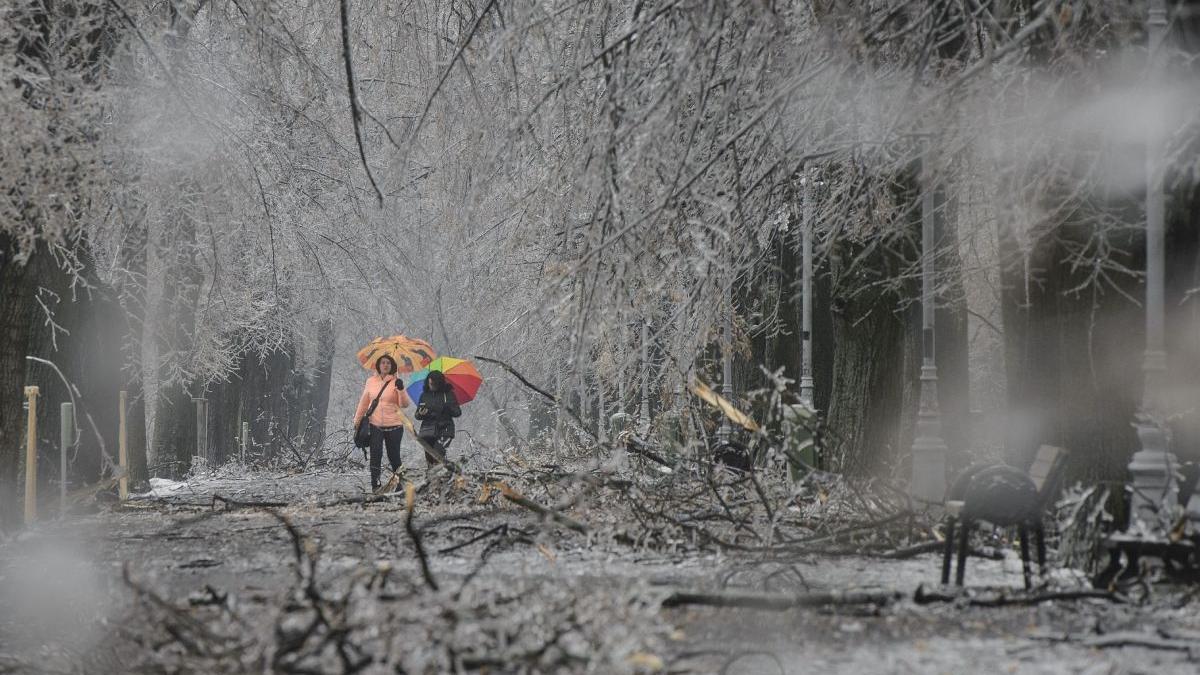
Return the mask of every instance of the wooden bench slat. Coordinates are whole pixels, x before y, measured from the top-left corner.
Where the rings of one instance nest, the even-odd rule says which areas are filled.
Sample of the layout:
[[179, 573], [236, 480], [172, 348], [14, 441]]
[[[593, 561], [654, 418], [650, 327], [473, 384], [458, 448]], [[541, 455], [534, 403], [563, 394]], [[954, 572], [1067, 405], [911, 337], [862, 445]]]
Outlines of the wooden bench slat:
[[1030, 467], [1028, 473], [1039, 493], [1044, 493], [1048, 486], [1048, 482], [1054, 478], [1067, 454], [1066, 449], [1045, 444], [1040, 446]]

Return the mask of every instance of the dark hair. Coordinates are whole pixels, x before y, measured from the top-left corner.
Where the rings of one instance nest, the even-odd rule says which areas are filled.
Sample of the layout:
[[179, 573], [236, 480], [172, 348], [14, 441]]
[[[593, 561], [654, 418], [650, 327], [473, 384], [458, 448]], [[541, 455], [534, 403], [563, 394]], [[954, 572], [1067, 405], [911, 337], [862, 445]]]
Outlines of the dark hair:
[[382, 363], [386, 360], [391, 363], [392, 367], [391, 374], [398, 375], [398, 366], [394, 358], [386, 354], [379, 357], [375, 364], [375, 369], [378, 374], [382, 375], [381, 368]]
[[436, 391], [443, 391], [447, 390], [447, 382], [443, 373], [435, 370], [430, 372], [427, 377], [427, 380], [434, 385], [433, 389]]

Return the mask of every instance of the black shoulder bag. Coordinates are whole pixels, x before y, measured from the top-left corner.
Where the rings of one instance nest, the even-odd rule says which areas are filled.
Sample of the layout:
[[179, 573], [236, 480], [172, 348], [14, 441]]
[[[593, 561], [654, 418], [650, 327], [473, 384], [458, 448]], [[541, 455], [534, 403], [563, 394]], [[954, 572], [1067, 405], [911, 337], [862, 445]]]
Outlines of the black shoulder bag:
[[370, 426], [369, 419], [375, 410], [382, 395], [392, 383], [389, 382], [384, 384], [379, 393], [375, 398], [371, 405], [359, 422], [354, 438], [355, 446], [359, 448], [367, 448], [370, 444]]

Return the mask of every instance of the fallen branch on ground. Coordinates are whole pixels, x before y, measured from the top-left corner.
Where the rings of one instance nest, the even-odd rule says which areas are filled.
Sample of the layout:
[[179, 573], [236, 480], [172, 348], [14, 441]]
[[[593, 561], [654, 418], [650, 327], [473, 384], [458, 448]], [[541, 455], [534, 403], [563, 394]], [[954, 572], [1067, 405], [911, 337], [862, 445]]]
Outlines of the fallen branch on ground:
[[1054, 591], [1030, 592], [1002, 589], [994, 591], [984, 590], [983, 594], [973, 589], [956, 591], [935, 590], [929, 591], [923, 584], [917, 588], [913, 598], [915, 603], [921, 605], [939, 602], [954, 602], [965, 598], [969, 606], [986, 607], [1023, 606], [1039, 604], [1045, 602], [1068, 600], [1095, 599], [1105, 600], [1116, 603], [1127, 603], [1128, 599], [1121, 594], [1102, 590], [1084, 589], [1073, 591]]
[[927, 541], [900, 548], [878, 554], [880, 558], [899, 560], [911, 558], [924, 553], [935, 552], [941, 550], [944, 544], [938, 541]]
[[211, 503], [211, 509], [216, 510], [218, 502], [223, 503], [226, 508], [280, 508], [289, 506], [290, 504], [286, 502], [262, 501], [241, 501], [225, 497], [219, 494], [213, 493]]
[[862, 605], [886, 605], [902, 598], [902, 594], [894, 591], [830, 591], [806, 593], [790, 595], [775, 593], [749, 592], [699, 592], [677, 591], [666, 597], [661, 603], [661, 607], [676, 607], [686, 605], [698, 605], [783, 611], [796, 608], [835, 605], [841, 606]]
[[1122, 631], [1103, 635], [1037, 634], [1028, 636], [1033, 640], [1047, 641], [1068, 643], [1090, 648], [1135, 647], [1163, 650], [1188, 652], [1191, 660], [1200, 659], [1200, 641], [1183, 639], [1133, 631]]
[[475, 536], [461, 543], [437, 550], [439, 554], [447, 554], [465, 547], [496, 534], [506, 535], [508, 531], [509, 527], [507, 523], [502, 524]]
[[503, 497], [509, 501], [532, 511], [544, 517], [551, 519], [568, 528], [582, 534], [588, 534], [587, 526], [569, 517], [541, 505], [523, 496], [504, 483], [497, 483]]
[[407, 533], [415, 548], [423, 578], [427, 586], [434, 591], [439, 590], [438, 585], [432, 574], [429, 564], [427, 555], [423, 547], [420, 536], [413, 524], [413, 520], [415, 508], [415, 487], [410, 481], [406, 486], [405, 492], [407, 513], [404, 524]]
[[625, 446], [627, 450], [632, 453], [646, 458], [662, 466], [669, 468], [673, 468], [671, 463], [650, 449], [648, 445], [642, 440], [633, 435], [629, 435], [626, 440]]

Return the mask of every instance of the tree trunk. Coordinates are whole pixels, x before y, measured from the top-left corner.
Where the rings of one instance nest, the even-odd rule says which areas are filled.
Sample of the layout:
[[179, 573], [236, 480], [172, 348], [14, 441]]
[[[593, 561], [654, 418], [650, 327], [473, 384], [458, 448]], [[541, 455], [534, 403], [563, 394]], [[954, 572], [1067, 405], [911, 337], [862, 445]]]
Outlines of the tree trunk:
[[147, 425], [145, 381], [145, 364], [143, 360], [143, 344], [147, 338], [145, 322], [148, 234], [144, 214], [134, 209], [128, 209], [138, 214], [132, 222], [126, 222], [123, 231], [122, 243], [118, 256], [125, 277], [117, 283], [118, 299], [125, 322], [124, 331], [126, 350], [123, 357], [125, 369], [124, 388], [127, 393], [127, 450], [128, 468], [131, 488], [139, 488], [147, 484], [149, 476], [147, 456]]
[[913, 174], [897, 179], [892, 209], [904, 222], [881, 221], [863, 229], [861, 235], [842, 233], [831, 254], [830, 268], [833, 357], [828, 417], [831, 469], [859, 475], [871, 473], [887, 463], [900, 472], [911, 441], [918, 391], [916, 385], [921, 343], [912, 334], [920, 329], [916, 282], [907, 279], [919, 258], [912, 242], [920, 240], [919, 190]]
[[303, 446], [310, 449], [324, 442], [332, 378], [335, 340], [334, 327], [331, 320], [323, 320], [320, 325], [318, 331], [316, 362], [311, 378], [307, 420], [303, 427], [304, 431]]
[[155, 409], [154, 440], [155, 473], [165, 472], [172, 477], [179, 477], [187, 472], [196, 449], [196, 418], [191, 388], [194, 384], [186, 373], [192, 365], [193, 334], [196, 323], [196, 312], [201, 280], [196, 264], [195, 246], [196, 242], [195, 224], [182, 207], [174, 213], [178, 228], [176, 241], [159, 241], [157, 248], [163, 253], [164, 273], [164, 289], [157, 319], [159, 330], [158, 394]]
[[[25, 354], [50, 361], [72, 382], [78, 385], [81, 315], [80, 303], [72, 300], [68, 281], [58, 262], [44, 246], [40, 246], [28, 262], [30, 274], [40, 280], [29, 303], [35, 316], [31, 326]], [[28, 360], [24, 363], [26, 384], [39, 386], [37, 426], [38, 430], [38, 472], [39, 494], [44, 497], [57, 493], [60, 480], [59, 433], [61, 403], [71, 401], [71, 395], [62, 380], [51, 366]], [[67, 460], [87, 459], [85, 452], [77, 452], [72, 448]], [[86, 419], [82, 409], [76, 415], [81, 421]]]
[[99, 481], [106, 460], [116, 466], [115, 446], [118, 410], [113, 403], [123, 378], [121, 373], [123, 330], [120, 309], [113, 300], [112, 290], [96, 276], [94, 263], [87, 240], [77, 240], [71, 248], [77, 258], [78, 268], [68, 271], [55, 256], [40, 252], [30, 262], [33, 274], [43, 280], [37, 291], [42, 302], [33, 306], [44, 315], [32, 325], [28, 348], [29, 353], [54, 364], [76, 391], [71, 391], [52, 367], [40, 362], [26, 361], [27, 382], [40, 386], [39, 424], [40, 436], [47, 441], [40, 448], [39, 469], [47, 484], [56, 487], [64, 478], [61, 474], [59, 429], [62, 403], [74, 402], [75, 442], [68, 450], [68, 490]]
[[240, 423], [249, 423], [250, 441], [252, 450], [266, 440], [265, 426], [261, 412], [262, 407], [260, 402], [266, 391], [266, 374], [258, 355], [246, 353], [242, 360], [240, 371], [240, 399], [239, 403], [240, 411], [239, 417]]
[[[1117, 293], [1104, 293], [1093, 285], [1074, 290], [1084, 284], [1088, 270], [1071, 270], [1061, 241], [1086, 241], [1093, 233], [1089, 224], [1053, 226], [1032, 239], [1031, 251], [1021, 252], [1011, 231], [1003, 225], [1000, 235], [1002, 314], [1004, 320], [1009, 411], [1009, 450], [1012, 463], [1027, 467], [1040, 443], [1069, 448], [1068, 481], [1123, 480], [1128, 456], [1138, 445], [1131, 424], [1142, 392], [1140, 364], [1144, 341], [1144, 315], [1142, 309]], [[1113, 262], [1138, 270], [1144, 267], [1143, 241], [1114, 242]], [[1139, 286], [1126, 281], [1124, 292], [1139, 296]]]
[[[907, 320], [908, 312], [899, 312], [896, 297], [891, 293], [861, 292], [850, 298], [836, 298], [831, 312], [834, 349], [828, 420], [831, 433], [830, 469], [860, 475], [875, 469], [881, 460], [896, 456], [903, 422], [905, 381], [911, 378], [905, 363]], [[834, 263], [835, 274], [840, 263]]]
[[[1200, 288], [1200, 177], [1192, 175], [1185, 181], [1168, 213], [1166, 288], [1167, 325], [1166, 346], [1169, 364], [1166, 385], [1169, 394], [1167, 399], [1175, 412], [1180, 413], [1172, 425], [1174, 450], [1181, 461], [1200, 461], [1200, 293], [1195, 291]], [[1200, 36], [1200, 16], [1191, 19]]]
[[936, 224], [938, 293], [935, 316], [935, 349], [938, 372], [938, 397], [944, 437], [949, 450], [948, 464], [952, 475], [967, 464], [966, 450], [969, 444], [970, 387], [968, 322], [966, 293], [963, 276], [963, 261], [960, 253], [957, 223], [957, 205], [954, 199], [946, 199], [947, 189], [938, 189], [936, 201]]
[[291, 404], [295, 397], [294, 357], [288, 350], [277, 350], [268, 354], [264, 364], [266, 369], [266, 391], [262, 401], [266, 418], [266, 431], [271, 456], [276, 456], [287, 447], [283, 437], [289, 433], [289, 425]]
[[128, 394], [127, 429], [127, 447], [131, 488], [139, 488], [147, 485], [149, 477], [147, 457], [148, 438], [147, 429], [146, 399], [140, 372], [136, 379], [131, 378], [126, 385]]
[[[241, 367], [238, 372], [230, 374], [227, 381], [212, 382], [208, 387], [210, 443], [216, 463], [222, 464], [239, 456], [241, 410], [241, 401], [243, 393], [241, 374]], [[244, 353], [238, 361], [242, 361], [247, 357]]]
[[23, 409], [27, 349], [34, 318], [34, 291], [40, 283], [27, 263], [16, 260], [16, 242], [6, 234], [0, 232], [0, 528], [11, 529], [21, 524], [20, 484], [24, 450], [25, 416]]

